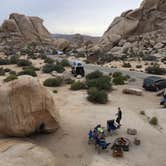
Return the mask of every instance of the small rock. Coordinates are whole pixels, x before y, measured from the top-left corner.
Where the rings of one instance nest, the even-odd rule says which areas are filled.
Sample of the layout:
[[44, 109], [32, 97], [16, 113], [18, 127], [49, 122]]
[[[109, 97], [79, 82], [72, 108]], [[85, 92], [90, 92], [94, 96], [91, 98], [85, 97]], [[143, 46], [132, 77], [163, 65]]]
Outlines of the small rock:
[[138, 96], [142, 96], [143, 94], [142, 90], [134, 88], [127, 88], [123, 89], [123, 91], [124, 94], [129, 94]]
[[137, 134], [137, 130], [135, 129], [128, 128], [127, 130], [127, 134], [132, 135], [136, 135]]
[[141, 144], [141, 140], [137, 138], [134, 139], [134, 144], [138, 146]]

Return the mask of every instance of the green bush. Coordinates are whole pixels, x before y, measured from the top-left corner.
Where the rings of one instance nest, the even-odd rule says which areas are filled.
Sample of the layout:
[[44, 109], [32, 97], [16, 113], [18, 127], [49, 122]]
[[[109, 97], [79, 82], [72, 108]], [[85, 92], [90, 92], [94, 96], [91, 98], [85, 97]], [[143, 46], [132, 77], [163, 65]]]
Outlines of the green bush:
[[19, 56], [18, 55], [14, 55], [9, 58], [9, 63], [12, 64], [17, 64], [18, 60], [19, 60]]
[[166, 108], [166, 103], [164, 103], [164, 108]]
[[145, 111], [140, 111], [141, 116], [142, 115], [146, 115]]
[[73, 84], [75, 81], [73, 79], [69, 78], [67, 79], [66, 79], [63, 81], [67, 84]]
[[64, 67], [69, 67], [70, 66], [70, 62], [66, 59], [64, 59], [59, 63]]
[[57, 63], [54, 67], [54, 70], [59, 73], [63, 73], [65, 71], [64, 67], [60, 64]]
[[87, 80], [89, 79], [87, 79], [86, 83], [88, 87], [88, 88], [95, 87], [99, 90], [111, 90], [112, 86], [111, 82], [111, 78], [108, 76], [104, 76], [94, 79]]
[[96, 71], [95, 71], [91, 73], [89, 73], [86, 77], [87, 80], [96, 79], [97, 79], [103, 76], [103, 73], [98, 70]]
[[31, 69], [32, 70], [37, 71], [41, 70], [39, 68], [32, 66], [26, 66], [22, 68], [24, 69], [23, 70]]
[[78, 82], [73, 82], [75, 83], [71, 84], [71, 90], [78, 90], [85, 89], [86, 88], [85, 83], [84, 83], [80, 81], [76, 81]]
[[6, 78], [5, 77], [4, 82], [9, 82], [18, 78], [16, 75], [12, 74], [10, 75]]
[[142, 59], [142, 60], [147, 61], [156, 61], [157, 59], [157, 57], [152, 55], [145, 55]]
[[47, 57], [44, 61], [44, 63], [46, 63], [51, 64], [55, 62], [53, 59]]
[[0, 58], [0, 65], [8, 65], [9, 64], [9, 60], [8, 59], [4, 59]]
[[64, 67], [60, 64], [55, 64], [57, 65], [53, 64], [48, 64], [44, 65], [42, 70], [44, 74], [45, 73], [51, 73], [53, 71], [57, 71], [59, 73], [63, 73], [65, 71]]
[[57, 90], [53, 90], [53, 93], [58, 93], [58, 91]]
[[11, 75], [16, 75], [17, 74], [16, 71], [11, 70], [9, 73]]
[[132, 67], [130, 63], [123, 63], [122, 67], [127, 68], [131, 68]]
[[33, 64], [29, 61], [25, 59], [21, 59], [19, 60], [18, 60], [17, 64], [19, 67], [30, 66]]
[[113, 83], [116, 85], [124, 85], [125, 83], [125, 78], [122, 76], [117, 77], [113, 78]]
[[49, 78], [44, 81], [43, 85], [49, 87], [56, 87], [61, 85], [63, 81], [64, 80], [60, 77], [55, 77], [57, 78]]
[[158, 125], [158, 121], [157, 117], [152, 117], [149, 122], [151, 125]]
[[113, 78], [122, 76], [122, 73], [120, 72], [114, 72], [112, 76]]
[[5, 68], [4, 71], [6, 72], [10, 72], [12, 70], [8, 68]]
[[137, 70], [138, 69], [142, 68], [142, 65], [136, 65]]
[[165, 68], [161, 68], [160, 65], [156, 64], [152, 65], [154, 66], [150, 66], [145, 69], [146, 72], [150, 74], [162, 75], [166, 74], [166, 69]]
[[2, 66], [1, 68], [0, 66], [0, 76], [1, 76], [5, 75], [5, 71]]
[[102, 90], [99, 90], [93, 87], [94, 88], [90, 88], [88, 91], [88, 95], [87, 99], [91, 102], [93, 103], [106, 104], [108, 101], [108, 96], [106, 92]]
[[35, 70], [31, 68], [26, 68], [28, 69], [25, 69], [17, 74], [20, 75], [29, 75], [35, 77], [37, 76], [37, 74]]

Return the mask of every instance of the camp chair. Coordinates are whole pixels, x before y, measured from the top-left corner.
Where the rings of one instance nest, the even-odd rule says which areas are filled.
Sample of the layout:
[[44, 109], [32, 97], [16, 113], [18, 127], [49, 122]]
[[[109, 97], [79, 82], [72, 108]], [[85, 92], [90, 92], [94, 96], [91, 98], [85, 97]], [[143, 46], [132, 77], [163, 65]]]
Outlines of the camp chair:
[[114, 131], [120, 127], [121, 126], [115, 126], [114, 120], [108, 120], [107, 123], [107, 131], [110, 132]]

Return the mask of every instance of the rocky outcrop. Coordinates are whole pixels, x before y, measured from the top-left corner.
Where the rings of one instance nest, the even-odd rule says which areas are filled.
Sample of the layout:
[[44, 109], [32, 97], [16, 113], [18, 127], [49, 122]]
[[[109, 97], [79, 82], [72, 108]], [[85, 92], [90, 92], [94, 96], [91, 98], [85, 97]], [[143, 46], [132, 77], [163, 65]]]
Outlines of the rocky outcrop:
[[60, 39], [54, 39], [54, 44], [55, 48], [62, 51], [66, 51], [66, 50], [70, 49], [71, 45], [71, 44], [68, 40], [64, 39], [60, 38], [62, 39], [58, 38]]
[[6, 50], [10, 52], [10, 50], [14, 52], [21, 48], [30, 43], [36, 43], [40, 45], [51, 45], [53, 40], [52, 36], [51, 35], [44, 26], [43, 24], [43, 20], [41, 18], [37, 17], [30, 17], [20, 14], [14, 13], [10, 15], [8, 20], [5, 20], [0, 28], [0, 51], [6, 51]]
[[121, 16], [114, 19], [107, 31], [106, 31], [98, 44], [99, 48], [105, 51], [111, 51], [112, 48], [116, 46], [123, 48], [121, 54], [124, 50], [126, 42], [127, 43], [131, 46], [126, 48], [133, 48], [137, 51], [138, 49], [148, 53], [154, 53], [166, 51], [166, 49], [162, 47], [162, 49], [157, 50], [154, 46], [159, 43], [165, 43], [166, 39], [166, 1], [164, 0], [144, 0], [138, 9], [134, 10], [130, 10], [125, 12], [121, 14]]
[[42, 86], [38, 80], [30, 76], [23, 76], [17, 80], [13, 81], [10, 83], [5, 84], [0, 87], [0, 107], [1, 105], [0, 114], [0, 134], [11, 136], [26, 136], [32, 133], [37, 132], [53, 132], [59, 127], [58, 122], [59, 118], [57, 110], [52, 96], [46, 88]]
[[56, 164], [55, 158], [51, 152], [44, 148], [42, 148], [38, 146], [31, 143], [25, 142], [20, 142], [15, 140], [11, 140], [7, 139], [8, 140], [0, 140], [0, 165], [3, 166], [15, 166], [13, 165], [20, 166], [55, 166]]

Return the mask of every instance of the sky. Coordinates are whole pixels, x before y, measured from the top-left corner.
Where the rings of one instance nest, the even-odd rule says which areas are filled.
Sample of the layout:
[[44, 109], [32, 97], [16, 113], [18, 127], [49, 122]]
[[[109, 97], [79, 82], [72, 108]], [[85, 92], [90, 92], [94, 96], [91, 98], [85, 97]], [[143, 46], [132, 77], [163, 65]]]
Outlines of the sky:
[[44, 20], [44, 24], [48, 30], [52, 33], [73, 34], [78, 33], [90, 35], [95, 36], [101, 36], [107, 29], [115, 17], [120, 15], [124, 11], [137, 8], [140, 4], [142, 0], [1, 0], [0, 7], [0, 24], [4, 20], [8, 18], [10, 13], [18, 13], [27, 15], [32, 16], [39, 16]]

